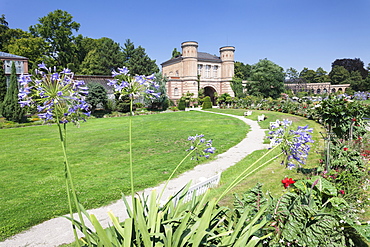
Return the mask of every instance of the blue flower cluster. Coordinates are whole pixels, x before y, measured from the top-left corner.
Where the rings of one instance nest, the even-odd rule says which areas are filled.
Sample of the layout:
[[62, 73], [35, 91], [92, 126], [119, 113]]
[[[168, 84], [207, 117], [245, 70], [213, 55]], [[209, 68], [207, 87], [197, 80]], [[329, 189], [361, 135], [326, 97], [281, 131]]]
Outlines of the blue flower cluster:
[[59, 73], [54, 69], [53, 71], [43, 63], [39, 64], [34, 77], [30, 75], [21, 75], [19, 79], [20, 87], [18, 96], [19, 100], [19, 104], [23, 107], [28, 106], [35, 106], [39, 112], [38, 116], [46, 122], [56, 120], [62, 123], [74, 122], [75, 123], [79, 120], [85, 120], [85, 116], [90, 116], [89, 107], [85, 101], [85, 97], [88, 93], [88, 89], [85, 85], [84, 81], [73, 80], [73, 74], [70, 69], [65, 69]]
[[370, 99], [370, 93], [368, 92], [362, 92], [358, 91], [360, 92], [355, 92], [354, 95], [354, 99], [356, 100], [363, 101], [369, 99]]
[[193, 151], [193, 149], [196, 153], [192, 156], [192, 160], [193, 159], [199, 160], [200, 157], [210, 158], [210, 154], [214, 154], [216, 150], [216, 148], [214, 147], [212, 147], [212, 140], [207, 140], [205, 139], [203, 134], [199, 134], [201, 135], [189, 136], [187, 140], [191, 142], [191, 147], [186, 151]]
[[112, 75], [114, 79], [108, 80], [107, 85], [114, 87], [115, 92], [119, 93], [121, 97], [128, 95], [132, 99], [138, 98], [140, 96], [146, 96], [150, 98], [159, 98], [160, 94], [153, 89], [159, 89], [159, 85], [153, 80], [155, 79], [154, 74], [150, 76], [139, 75], [135, 76], [129, 76], [129, 70], [125, 67], [121, 68], [118, 68], [118, 72], [116, 71], [112, 71]]
[[295, 130], [291, 128], [292, 122], [286, 119], [282, 121], [277, 120], [274, 124], [271, 125], [271, 130], [269, 133], [269, 138], [276, 144], [281, 144], [282, 153], [286, 156], [282, 162], [283, 165], [290, 169], [294, 168], [298, 165], [300, 167], [305, 164], [310, 148], [309, 144], [314, 142], [310, 133], [314, 131], [307, 126], [300, 126]]

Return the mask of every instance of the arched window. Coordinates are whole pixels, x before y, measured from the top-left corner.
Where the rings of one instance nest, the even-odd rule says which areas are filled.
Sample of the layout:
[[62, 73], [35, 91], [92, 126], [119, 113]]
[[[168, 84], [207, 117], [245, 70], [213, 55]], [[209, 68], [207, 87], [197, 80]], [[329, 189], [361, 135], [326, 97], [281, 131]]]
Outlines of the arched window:
[[178, 96], [179, 95], [179, 91], [178, 88], [174, 88], [174, 96]]

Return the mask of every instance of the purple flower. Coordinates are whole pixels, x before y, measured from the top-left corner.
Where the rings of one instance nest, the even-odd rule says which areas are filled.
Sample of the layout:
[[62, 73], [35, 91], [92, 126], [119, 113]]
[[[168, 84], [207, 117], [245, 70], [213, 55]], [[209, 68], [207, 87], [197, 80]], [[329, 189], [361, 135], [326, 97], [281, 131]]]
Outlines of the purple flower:
[[48, 70], [48, 69], [44, 63], [43, 61], [40, 65], [39, 63], [38, 66], [41, 70], [42, 69]]
[[129, 71], [126, 67], [122, 67], [124, 68], [118, 68], [119, 73], [122, 74], [127, 75]]
[[[50, 72], [46, 73], [38, 71], [34, 78], [24, 76], [20, 78], [21, 84], [19, 91], [20, 102], [21, 106], [28, 106], [35, 105], [39, 113], [39, 117], [47, 121], [57, 120], [60, 123], [75, 122], [86, 117], [86, 113], [89, 111], [88, 106], [84, 100], [85, 96], [88, 92], [84, 82], [75, 80], [73, 78], [73, 74], [69, 69], [65, 69], [61, 72]], [[44, 63], [38, 65], [40, 69], [47, 69]]]

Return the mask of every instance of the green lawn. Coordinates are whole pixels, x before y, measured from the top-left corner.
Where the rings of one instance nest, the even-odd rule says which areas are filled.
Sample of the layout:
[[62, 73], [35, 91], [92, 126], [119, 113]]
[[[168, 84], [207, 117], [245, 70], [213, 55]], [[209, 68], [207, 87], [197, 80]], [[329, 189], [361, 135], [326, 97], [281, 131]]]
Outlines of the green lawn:
[[[0, 187], [1, 191], [0, 204], [0, 241], [45, 220], [68, 213], [63, 171], [63, 158], [56, 126], [40, 126], [10, 129], [0, 129], [0, 135], [2, 143], [0, 158]], [[187, 139], [188, 135], [205, 134], [206, 138], [213, 139], [213, 144], [219, 153], [223, 152], [243, 139], [248, 131], [248, 126], [238, 119], [220, 115], [192, 111], [139, 116], [133, 117], [133, 148], [135, 184], [135, 190], [139, 190], [156, 185], [160, 182], [166, 180], [176, 165], [186, 154], [186, 150], [189, 146]], [[68, 125], [67, 152], [79, 198], [83, 205], [88, 208], [95, 208], [121, 198], [121, 193], [129, 194], [129, 175], [128, 116], [117, 118], [93, 119], [83, 123], [79, 129], [72, 125]], [[197, 165], [192, 161], [188, 161], [180, 168], [179, 174]]]
[[[295, 180], [305, 178], [306, 174], [299, 173], [295, 170], [287, 170], [284, 166], [280, 165], [281, 159], [276, 159], [276, 160], [255, 171], [245, 179], [227, 195], [223, 199], [220, 203], [224, 205], [232, 206], [234, 199], [233, 193], [243, 194], [242, 193], [255, 186], [258, 182], [263, 184], [263, 190], [268, 191], [275, 196], [279, 196], [286, 191], [282, 185], [281, 181], [285, 176], [290, 177]], [[278, 120], [288, 119], [293, 121], [293, 126], [302, 126], [309, 125], [315, 132], [311, 135], [315, 141], [311, 146], [311, 150], [304, 168], [311, 168], [316, 167], [323, 151], [323, 141], [319, 132], [325, 132], [322, 126], [316, 122], [302, 117], [278, 112], [260, 111], [255, 110], [249, 118], [257, 121], [257, 116], [263, 114], [267, 117], [267, 119], [259, 123], [262, 128], [268, 128], [270, 122]], [[222, 173], [221, 182], [220, 186], [212, 192], [212, 196], [216, 197], [221, 194], [232, 181], [244, 170], [253, 164], [260, 157], [268, 151], [266, 150], [258, 150], [249, 155], [241, 161], [228, 169]], [[242, 116], [245, 110], [243, 109], [212, 109], [213, 112], [220, 112]], [[266, 157], [265, 161], [277, 155], [279, 150], [276, 150]], [[262, 163], [260, 162], [249, 170], [252, 170]]]

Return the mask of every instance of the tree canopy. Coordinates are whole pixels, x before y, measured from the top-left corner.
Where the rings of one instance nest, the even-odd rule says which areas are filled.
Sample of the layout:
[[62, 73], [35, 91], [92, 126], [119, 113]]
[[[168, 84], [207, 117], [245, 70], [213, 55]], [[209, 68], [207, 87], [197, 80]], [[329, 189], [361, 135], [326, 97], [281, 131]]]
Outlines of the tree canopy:
[[350, 59], [346, 58], [344, 59], [336, 59], [332, 64], [332, 68], [333, 70], [335, 66], [343, 66], [348, 72], [359, 71], [362, 77], [362, 79], [364, 79], [368, 76], [368, 72], [364, 67], [364, 62], [359, 59], [360, 58]]
[[124, 64], [129, 70], [131, 75], [148, 75], [159, 72], [159, 69], [155, 62], [157, 62], [155, 60], [151, 60], [147, 54], [146, 53], [144, 48], [140, 46], [139, 45], [136, 49], [133, 43], [130, 39], [127, 39], [124, 45], [123, 50], [123, 54]]
[[49, 44], [48, 48], [48, 52], [47, 56], [52, 59], [48, 63], [54, 63], [53, 65], [63, 68], [68, 67], [67, 64], [75, 62], [74, 56], [76, 47], [73, 42], [74, 39], [73, 32], [79, 30], [80, 24], [74, 21], [73, 20], [73, 16], [67, 12], [62, 10], [56, 10], [51, 12], [46, 16], [38, 19], [40, 23], [29, 27], [30, 33], [35, 37], [41, 37]]
[[249, 80], [251, 81], [247, 83], [248, 94], [259, 96], [275, 98], [280, 97], [281, 93], [285, 91], [284, 84], [284, 79], [285, 77], [283, 68], [269, 60], [265, 59], [261, 59], [257, 64], [252, 65], [251, 75]]

